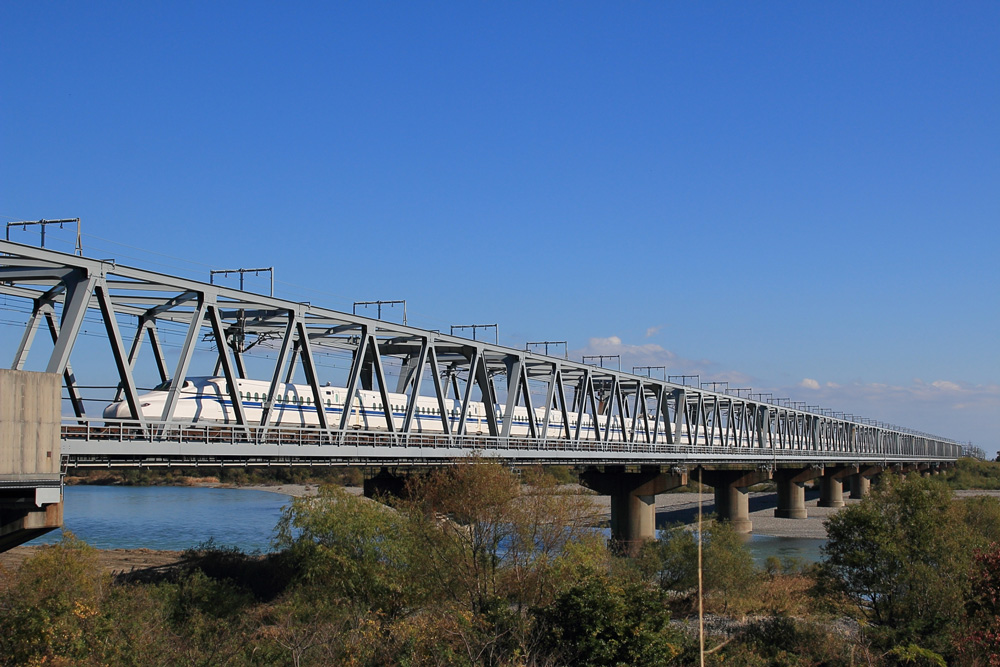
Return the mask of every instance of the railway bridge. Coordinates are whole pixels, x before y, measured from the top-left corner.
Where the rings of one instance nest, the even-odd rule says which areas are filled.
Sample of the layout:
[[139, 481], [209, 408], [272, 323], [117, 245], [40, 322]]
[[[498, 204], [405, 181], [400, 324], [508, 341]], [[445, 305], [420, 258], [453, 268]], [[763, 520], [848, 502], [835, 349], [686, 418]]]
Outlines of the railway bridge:
[[[749, 533], [747, 488], [770, 479], [778, 485], [778, 517], [804, 518], [806, 481], [820, 479], [823, 505], [843, 504], [843, 479], [852, 478], [852, 493], [863, 494], [871, 477], [885, 470], [935, 472], [952, 464], [964, 451], [960, 442], [802, 403], [768, 400], [744, 390], [725, 390], [603, 367], [127, 266], [0, 240], [0, 296], [7, 320], [22, 329], [18, 341], [8, 345], [10, 372], [35, 370], [55, 377], [62, 388], [57, 445], [62, 466], [359, 465], [390, 471], [448, 463], [474, 455], [497, 458], [512, 465], [558, 464], [582, 467], [581, 482], [612, 499], [612, 533], [621, 540], [652, 538], [655, 495], [697, 479], [714, 488], [718, 514]], [[215, 378], [223, 419], [189, 408], [191, 378]], [[0, 470], [0, 492], [11, 498], [25, 484]], [[112, 418], [104, 410], [112, 402], [121, 406]], [[150, 387], [156, 387], [158, 402], [150, 409]], [[321, 399], [336, 389], [337, 403]]]

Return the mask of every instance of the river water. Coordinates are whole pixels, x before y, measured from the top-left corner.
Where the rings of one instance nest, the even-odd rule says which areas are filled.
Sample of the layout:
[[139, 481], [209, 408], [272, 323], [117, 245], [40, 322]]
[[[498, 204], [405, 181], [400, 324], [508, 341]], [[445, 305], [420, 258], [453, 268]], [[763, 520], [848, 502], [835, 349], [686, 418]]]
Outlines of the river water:
[[[267, 551], [283, 506], [290, 502], [290, 496], [264, 491], [191, 487], [66, 486], [64, 490], [64, 527], [80, 539], [99, 549], [125, 549], [182, 550], [195, 547], [212, 539], [216, 545], [237, 547], [245, 551]], [[29, 544], [53, 543], [61, 539], [61, 530], [55, 530]]]
[[[64, 491], [64, 527], [90, 545], [102, 549], [125, 549], [182, 550], [198, 546], [212, 540], [216, 546], [236, 547], [247, 552], [270, 550], [273, 533], [283, 507], [290, 502], [291, 497], [278, 493], [251, 490], [190, 487], [67, 486]], [[821, 559], [820, 548], [824, 540], [753, 535], [748, 543], [757, 565], [762, 565], [769, 556], [814, 563]], [[29, 543], [42, 544], [58, 542], [62, 531], [56, 530]]]

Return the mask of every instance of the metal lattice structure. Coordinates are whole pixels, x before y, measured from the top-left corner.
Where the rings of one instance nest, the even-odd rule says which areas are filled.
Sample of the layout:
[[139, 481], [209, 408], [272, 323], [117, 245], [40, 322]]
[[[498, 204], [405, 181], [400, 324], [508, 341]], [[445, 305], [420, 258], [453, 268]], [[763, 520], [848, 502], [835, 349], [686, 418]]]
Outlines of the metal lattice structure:
[[[44, 369], [63, 376], [66, 402], [72, 412], [63, 422], [63, 453], [79, 464], [292, 463], [336, 462], [377, 464], [437, 462], [480, 452], [514, 461], [636, 465], [711, 462], [947, 462], [963, 454], [960, 443], [922, 433], [789, 403], [778, 405], [742, 395], [705, 389], [388, 322], [93, 259], [0, 241], [0, 295], [27, 306], [26, 324], [10, 367], [22, 370], [41, 329], [47, 331], [53, 345]], [[317, 402], [317, 427], [284, 427], [273, 422], [275, 390], [299, 369], [317, 397], [325, 384], [316, 357], [331, 350], [350, 356], [345, 404], [351, 406], [362, 389], [377, 392], [385, 412], [384, 430], [350, 429], [347, 409], [336, 415]], [[86, 316], [98, 315], [118, 374], [114, 399], [127, 401], [131, 418], [113, 421], [85, 413], [87, 385], [80, 383], [69, 364]], [[177, 402], [198, 342], [210, 340], [217, 351], [216, 374], [224, 377], [235, 415], [232, 423], [220, 424], [176, 420]], [[246, 349], [262, 341], [275, 353], [268, 386], [258, 419], [249, 419], [236, 383], [247, 378]], [[158, 419], [143, 415], [134, 369], [138, 355], [147, 348], [169, 396]], [[440, 433], [418, 433], [414, 427], [418, 402], [409, 399], [401, 421], [390, 415], [390, 393], [437, 398]], [[160, 329], [168, 323], [185, 331], [179, 352], [172, 361], [161, 343]], [[526, 408], [530, 418], [524, 435], [513, 435], [514, 408]], [[482, 403], [486, 424], [470, 429], [468, 415], [473, 402]], [[385, 370], [389, 361], [400, 368], [395, 379]], [[594, 427], [587, 435], [580, 430], [585, 416]]]

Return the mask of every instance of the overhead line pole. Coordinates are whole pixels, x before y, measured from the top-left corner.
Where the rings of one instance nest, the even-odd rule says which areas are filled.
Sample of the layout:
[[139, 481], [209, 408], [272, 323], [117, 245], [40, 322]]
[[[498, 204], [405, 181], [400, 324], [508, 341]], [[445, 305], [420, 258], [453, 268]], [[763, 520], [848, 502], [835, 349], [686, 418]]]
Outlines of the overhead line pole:
[[536, 342], [525, 342], [525, 351], [530, 351], [528, 346], [544, 346], [545, 350], [545, 355], [549, 357], [549, 345], [562, 345], [564, 348], [564, 358], [568, 359], [568, 341], [538, 341]]
[[377, 319], [381, 320], [382, 305], [391, 305], [402, 304], [403, 308], [403, 312], [402, 325], [407, 326], [406, 300], [377, 300], [375, 301], [358, 301], [354, 302], [353, 307], [352, 314], [357, 314], [356, 310], [359, 305], [364, 306], [377, 305]]
[[240, 277], [240, 291], [244, 291], [244, 276], [248, 273], [253, 273], [257, 275], [261, 272], [268, 272], [270, 275], [270, 289], [269, 296], [274, 297], [274, 267], [267, 267], [265, 268], [242, 268], [236, 269], [214, 270], [210, 270], [210, 284], [214, 284], [214, 276], [220, 274], [227, 276], [231, 273], [238, 273]]
[[460, 325], [452, 325], [450, 329], [451, 335], [454, 335], [456, 330], [467, 329], [471, 328], [473, 332], [473, 336], [472, 340], [476, 341], [476, 333], [477, 329], [486, 329], [493, 328], [495, 332], [495, 344], [499, 344], [498, 333], [498, 324], [482, 324]]
[[58, 219], [48, 220], [44, 219], [35, 221], [20, 221], [7, 223], [6, 232], [6, 240], [10, 241], [10, 228], [19, 226], [26, 230], [28, 226], [39, 225], [41, 230], [41, 242], [40, 247], [45, 248], [45, 229], [47, 225], [55, 224], [59, 224], [61, 229], [65, 223], [76, 223], [77, 227], [76, 236], [75, 254], [82, 256], [81, 225], [81, 218], [74, 218], [72, 219]]

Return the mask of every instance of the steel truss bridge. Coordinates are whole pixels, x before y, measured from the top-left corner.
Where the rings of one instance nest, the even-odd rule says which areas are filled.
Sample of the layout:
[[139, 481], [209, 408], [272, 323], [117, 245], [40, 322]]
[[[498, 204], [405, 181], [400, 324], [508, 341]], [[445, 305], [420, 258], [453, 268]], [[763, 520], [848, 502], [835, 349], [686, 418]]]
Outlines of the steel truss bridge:
[[[80, 256], [0, 240], [0, 294], [24, 314], [24, 331], [9, 367], [24, 370], [30, 353], [44, 336], [44, 371], [61, 375], [71, 415], [63, 415], [62, 444], [63, 461], [75, 465], [191, 465], [308, 464], [413, 465], [438, 463], [478, 453], [516, 463], [682, 466], [701, 463], [769, 466], [845, 462], [879, 465], [950, 462], [963, 454], [961, 443], [898, 427], [826, 411], [803, 409], [614, 370], [261, 295]], [[388, 427], [380, 431], [350, 428], [348, 409], [336, 413], [317, 403], [318, 427], [296, 427], [274, 424], [276, 389], [301, 371], [316, 397], [326, 382], [316, 357], [332, 351], [350, 358], [344, 405], [354, 405], [360, 389], [378, 391]], [[132, 418], [115, 421], [87, 414], [85, 407], [94, 386], [80, 381], [69, 363], [86, 319], [100, 321], [118, 376], [112, 400], [126, 400]], [[199, 342], [214, 344], [216, 376], [225, 376], [228, 395], [235, 411], [233, 424], [180, 422], [173, 416]], [[236, 381], [247, 378], [247, 351], [256, 343], [276, 354], [265, 395], [260, 419], [248, 419]], [[169, 392], [163, 412], [156, 420], [143, 415], [135, 363], [144, 349]], [[437, 398], [440, 433], [418, 433], [416, 400], [407, 400], [403, 419], [392, 419], [390, 392]], [[526, 437], [513, 434], [514, 408], [541, 409], [541, 418], [528, 420]], [[185, 332], [177, 354], [170, 360], [160, 332], [165, 325]], [[486, 426], [470, 427], [470, 404], [482, 402]], [[585, 416], [597, 426], [587, 434], [580, 430]], [[389, 363], [400, 366], [396, 379], [386, 373]]]

